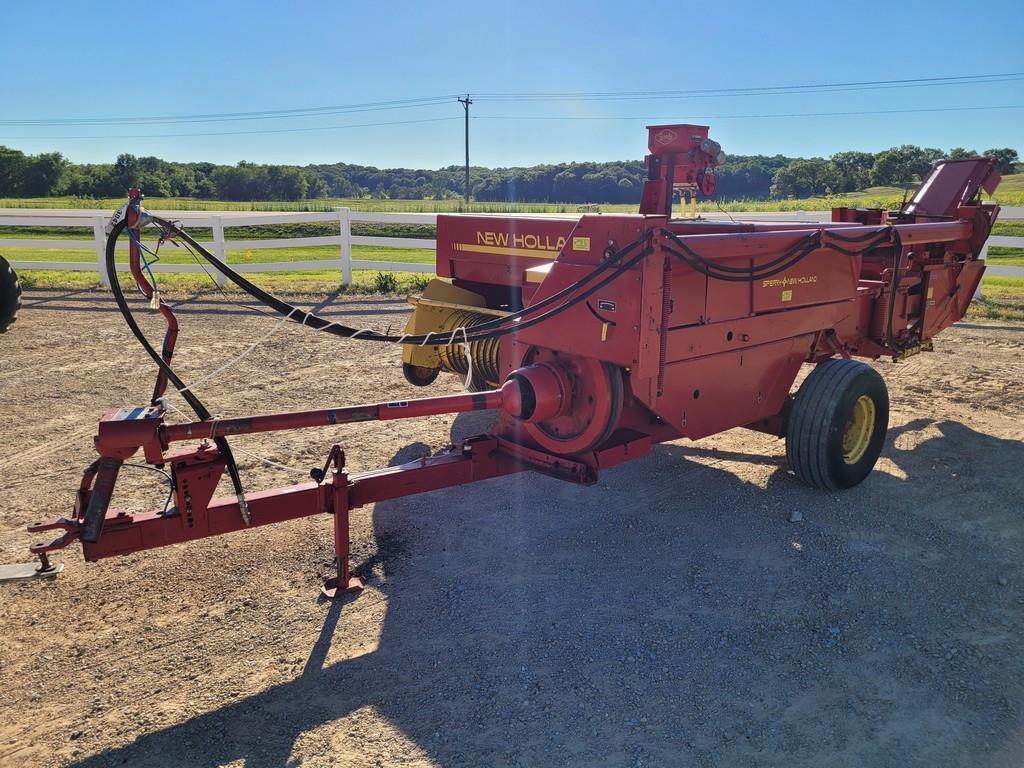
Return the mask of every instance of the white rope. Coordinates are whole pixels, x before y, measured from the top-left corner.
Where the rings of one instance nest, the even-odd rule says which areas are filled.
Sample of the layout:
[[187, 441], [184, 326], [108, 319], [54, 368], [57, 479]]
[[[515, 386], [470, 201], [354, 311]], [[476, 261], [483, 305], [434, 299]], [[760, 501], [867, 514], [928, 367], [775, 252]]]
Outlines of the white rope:
[[242, 454], [271, 466], [293, 472], [305, 475], [309, 475], [309, 470], [297, 468], [286, 465], [276, 462], [254, 453], [240, 448], [236, 444], [231, 447], [233, 451]]
[[[466, 350], [468, 355], [468, 340], [465, 327], [459, 327], [453, 331], [448, 342], [440, 341], [434, 341], [435, 345], [449, 346], [453, 344], [455, 335], [462, 333], [464, 341], [460, 342]], [[346, 338], [355, 339], [364, 334], [372, 334], [376, 332], [373, 328], [364, 327], [356, 331]], [[345, 328], [337, 321], [328, 321], [326, 324], [313, 330], [325, 332], [335, 326]], [[428, 331], [418, 346], [424, 346], [428, 344], [432, 336], [439, 335], [440, 332]], [[312, 317], [322, 318], [309, 312], [304, 312], [300, 325], [307, 327], [306, 323]], [[413, 334], [402, 333], [399, 338], [390, 343], [404, 344], [406, 338]], [[297, 307], [284, 318], [289, 319], [299, 307]]]
[[216, 377], [236, 364], [265, 342], [279, 330], [283, 324], [289, 320], [295, 312], [300, 311], [297, 306], [288, 315], [284, 316], [263, 336], [255, 341], [241, 353], [210, 373], [193, 382], [181, 389], [177, 390], [180, 394], [188, 391], [194, 391], [194, 387], [202, 384]]
[[467, 363], [467, 376], [463, 387], [468, 390], [471, 386], [473, 375], [473, 367], [471, 349], [466, 332], [465, 325], [454, 329], [447, 345], [453, 345], [455, 336], [458, 332], [462, 332], [463, 340], [461, 344]]
[[179, 407], [175, 405], [165, 396], [165, 397], [159, 399], [158, 404], [161, 403], [168, 408], [175, 411], [178, 414], [191, 421], [191, 416]]

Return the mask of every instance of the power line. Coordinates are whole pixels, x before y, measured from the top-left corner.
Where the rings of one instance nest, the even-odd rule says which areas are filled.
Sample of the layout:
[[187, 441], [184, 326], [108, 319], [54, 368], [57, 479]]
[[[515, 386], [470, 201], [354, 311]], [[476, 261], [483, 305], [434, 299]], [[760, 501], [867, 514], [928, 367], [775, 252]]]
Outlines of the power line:
[[814, 93], [841, 92], [845, 90], [880, 90], [892, 88], [929, 87], [948, 85], [968, 85], [1016, 81], [1024, 79], [1024, 72], [1014, 72], [948, 77], [916, 78], [909, 79], [807, 84], [779, 86], [753, 86], [749, 87], [655, 91], [578, 92], [496, 93], [481, 92], [474, 95], [481, 100], [527, 101], [536, 100], [571, 101], [576, 100], [612, 100], [720, 97], [754, 95], [784, 95], [796, 93]]
[[[845, 116], [863, 116], [893, 114], [934, 113], [1010, 110], [1024, 109], [1024, 105], [994, 105], [989, 106], [928, 108], [912, 109], [785, 113], [706, 115], [677, 114], [666, 116], [622, 115], [579, 116], [571, 115], [470, 115], [469, 120], [545, 121], [661, 121], [749, 119]], [[176, 138], [274, 134], [340, 130], [358, 128], [416, 124], [462, 120], [462, 116], [444, 117], [338, 125], [237, 131], [148, 134], [91, 135], [79, 136], [1, 136], [2, 140], [74, 140], [146, 138]]]
[[437, 96], [347, 105], [337, 105], [278, 110], [170, 116], [86, 118], [49, 118], [0, 120], [0, 125], [16, 126], [41, 125], [126, 125], [162, 123], [217, 122], [305, 117], [346, 113], [378, 111], [432, 106], [449, 103], [458, 97], [454, 96]]
[[[976, 75], [788, 85], [657, 91], [561, 92], [523, 92], [517, 93], [483, 92], [473, 96], [480, 101], [523, 102], [622, 101], [795, 95], [903, 88], [978, 85], [1024, 80], [1024, 71]], [[460, 99], [460, 95], [452, 94], [341, 105], [315, 106], [302, 108], [178, 115], [100, 117], [88, 118], [28, 118], [0, 120], [0, 126], [81, 126], [167, 124], [247, 121], [311, 117], [349, 113], [421, 108], [445, 104]]]
[[889, 85], [854, 87], [821, 88], [813, 90], [788, 90], [784, 91], [709, 93], [679, 95], [670, 93], [651, 95], [596, 96], [588, 97], [539, 97], [489, 98], [482, 96], [476, 97], [481, 101], [526, 103], [531, 102], [539, 103], [572, 102], [680, 100], [756, 97], [774, 97], [790, 95], [805, 95], [846, 93], [908, 88], [920, 88], [940, 86], [958, 86], [1023, 81], [1024, 77], [1014, 77], [968, 82], [922, 83], [907, 85]]
[[1024, 109], [1024, 105], [998, 105], [994, 106], [958, 107], [886, 110], [868, 110], [821, 112], [716, 115], [702, 115], [678, 114], [670, 116], [616, 115], [590, 116], [539, 116], [517, 115], [475, 115], [472, 119], [525, 121], [534, 120], [566, 121], [587, 120], [636, 120], [657, 121], [704, 120], [745, 119], [844, 116], [948, 112]]
[[0, 137], [4, 140], [30, 140], [107, 139], [148, 138], [179, 138], [213, 136], [230, 136], [260, 134], [270, 134], [337, 130], [357, 128], [413, 124], [462, 120], [459, 116], [430, 118], [395, 121], [339, 125], [241, 131], [207, 132], [151, 134], [86, 135], [82, 136], [8, 136]]

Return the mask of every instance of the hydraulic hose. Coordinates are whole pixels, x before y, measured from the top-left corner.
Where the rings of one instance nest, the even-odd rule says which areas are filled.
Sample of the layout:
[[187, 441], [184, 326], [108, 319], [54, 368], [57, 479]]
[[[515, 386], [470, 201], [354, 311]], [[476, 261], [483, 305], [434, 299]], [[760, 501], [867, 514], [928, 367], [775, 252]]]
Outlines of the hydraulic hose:
[[771, 277], [792, 268], [812, 252], [820, 247], [820, 243], [817, 237], [811, 236], [811, 242], [803, 240], [784, 254], [781, 258], [789, 259], [784, 263], [779, 264], [779, 258], [769, 263], [778, 265], [773, 268], [764, 270], [757, 268], [729, 268], [730, 273], [739, 270], [742, 274], [735, 274], [723, 273], [717, 269], [718, 265], [695, 254], [688, 248], [684, 251], [677, 251], [667, 247], [668, 252], [684, 261], [688, 266], [711, 279], [728, 282], [750, 282]]
[[[730, 282], [749, 282], [774, 276], [793, 267], [815, 250], [825, 247], [851, 257], [893, 242], [894, 234], [898, 242], [898, 233], [889, 227], [860, 235], [848, 237], [829, 230], [819, 229], [797, 242], [781, 255], [767, 262], [752, 267], [735, 267], [716, 263], [700, 255], [686, 244], [684, 240], [669, 230], [662, 228], [662, 233], [681, 250], [666, 249], [671, 253], [685, 262], [692, 268], [710, 278]], [[844, 243], [862, 243], [857, 249], [849, 249], [827, 240], [838, 240]]]
[[[110, 277], [111, 291], [123, 318], [135, 337], [157, 365], [161, 373], [170, 381], [201, 420], [209, 419], [211, 415], [209, 411], [197, 396], [185, 384], [165, 359], [150, 343], [136, 321], [128, 305], [117, 276], [115, 259], [116, 241], [127, 225], [127, 219], [121, 219], [112, 229], [107, 239], [105, 255], [106, 272]], [[248, 521], [249, 517], [240, 475], [230, 447], [226, 439], [218, 436], [214, 441], [223, 459], [244, 518]], [[102, 527], [102, 519], [89, 521], [96, 530], [97, 538]]]
[[[179, 239], [197, 252], [218, 271], [251, 296], [277, 312], [302, 325], [343, 337], [371, 341], [410, 344], [442, 344], [465, 343], [500, 337], [524, 329], [551, 318], [585, 300], [616, 278], [637, 264], [651, 252], [648, 234], [620, 249], [582, 278], [561, 291], [535, 304], [511, 314], [465, 329], [459, 329], [441, 334], [434, 332], [423, 335], [387, 334], [355, 328], [327, 320], [282, 300], [257, 286], [211, 254], [175, 223], [155, 216], [150, 216], [151, 220], [162, 227], [167, 236]], [[576, 295], [571, 295], [590, 283], [605, 271], [612, 273]], [[624, 256], [645, 245], [637, 256], [623, 262]], [[537, 315], [540, 311], [557, 304], [555, 308]]]

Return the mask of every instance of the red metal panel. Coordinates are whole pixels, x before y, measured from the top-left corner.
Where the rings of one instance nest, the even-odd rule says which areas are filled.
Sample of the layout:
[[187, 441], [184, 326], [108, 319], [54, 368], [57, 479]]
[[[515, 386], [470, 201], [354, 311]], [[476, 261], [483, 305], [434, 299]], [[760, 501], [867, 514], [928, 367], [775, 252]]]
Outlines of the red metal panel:
[[699, 147], [709, 136], [709, 126], [682, 124], [675, 125], [659, 125], [647, 126], [649, 134], [648, 139], [648, 147], [651, 153], [656, 155], [672, 153], [684, 153]]
[[438, 215], [437, 220], [437, 240], [436, 262], [438, 276], [503, 285], [523, 285], [522, 274], [526, 269], [551, 262], [567, 241], [578, 220], [571, 219], [452, 215]]
[[949, 217], [955, 215], [959, 207], [968, 202], [982, 189], [991, 194], [999, 184], [1000, 176], [995, 167], [995, 161], [989, 158], [967, 158], [958, 160], [942, 160], [933, 168], [912, 200], [904, 209], [906, 213], [921, 216]]
[[[641, 284], [641, 270], [636, 267], [601, 289], [589, 299], [561, 313], [558, 318], [557, 332], [544, 322], [515, 334], [520, 345], [539, 346], [603, 360], [625, 366], [636, 365], [638, 344], [637, 326], [640, 322], [640, 309], [636, 297]], [[565, 263], [560, 260], [554, 263], [549, 273], [535, 295], [534, 301], [538, 301], [569, 286], [592, 270], [593, 266]]]
[[695, 324], [705, 321], [705, 312], [708, 282], [708, 278], [704, 275], [689, 268], [677, 261], [673, 266], [671, 293], [672, 304], [669, 319], [670, 326], [674, 327]]
[[921, 339], [930, 339], [942, 330], [960, 319], [966, 310], [984, 272], [984, 262], [973, 261], [958, 265], [944, 265], [925, 268], [927, 276], [927, 287], [925, 291], [925, 322], [921, 335]]
[[[559, 314], [556, 324], [543, 323], [516, 333], [516, 343], [521, 346], [540, 346], [627, 366], [637, 365], [640, 358], [639, 345], [645, 340], [639, 330], [647, 323], [644, 313], [647, 305], [646, 275], [652, 264], [662, 265], [662, 256], [647, 259], [610, 282], [586, 300]], [[569, 287], [591, 272], [605, 258], [637, 240], [645, 229], [665, 223], [663, 218], [648, 218], [634, 215], [612, 216], [583, 216], [572, 232], [561, 256], [556, 260], [530, 302], [537, 303]], [[645, 294], [641, 303], [636, 300], [642, 290]], [[513, 366], [518, 365], [520, 357], [514, 358]], [[640, 252], [634, 251], [628, 259]], [[660, 309], [660, 287], [658, 305]]]
[[837, 327], [843, 318], [856, 314], [856, 304], [852, 301], [804, 307], [766, 316], [751, 316], [693, 327], [674, 329], [669, 332], [667, 358], [670, 364], [691, 359], [738, 351], [743, 351], [778, 340], [810, 334], [817, 331]]
[[757, 280], [753, 284], [753, 312], [758, 313], [853, 298], [857, 288], [861, 264], [861, 256], [849, 256], [829, 249], [822, 249], [811, 253], [791, 269], [772, 277]]
[[652, 410], [687, 437], [695, 439], [773, 416], [779, 412], [800, 367], [809, 354], [814, 334], [800, 336], [729, 353], [725, 353], [668, 364], [664, 396], [645, 401]]

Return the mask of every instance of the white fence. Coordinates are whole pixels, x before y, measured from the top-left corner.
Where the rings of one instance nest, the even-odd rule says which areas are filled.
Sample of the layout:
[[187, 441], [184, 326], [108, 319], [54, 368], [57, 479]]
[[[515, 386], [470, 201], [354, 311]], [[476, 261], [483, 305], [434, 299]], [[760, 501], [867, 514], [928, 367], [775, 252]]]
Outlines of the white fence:
[[[227, 250], [282, 249], [309, 246], [335, 246], [339, 248], [339, 258], [259, 263], [231, 263], [231, 268], [239, 272], [265, 272], [325, 269], [340, 270], [342, 285], [351, 283], [353, 269], [434, 273], [433, 263], [416, 263], [358, 260], [352, 258], [352, 245], [361, 245], [435, 250], [435, 240], [417, 238], [353, 236], [350, 229], [353, 222], [388, 224], [436, 224], [436, 213], [385, 213], [352, 211], [346, 207], [330, 212], [245, 212], [217, 214], [180, 211], [153, 211], [156, 215], [179, 222], [187, 227], [211, 229], [213, 240], [202, 243], [218, 258], [224, 261]], [[0, 226], [51, 227], [92, 227], [92, 240], [0, 239], [0, 248], [73, 249], [95, 249], [96, 261], [51, 261], [9, 260], [14, 269], [90, 271], [98, 272], [101, 284], [106, 287], [110, 285], [105, 256], [106, 239], [105, 228], [110, 217], [110, 212], [75, 210], [8, 209], [0, 213]], [[227, 240], [224, 233], [226, 228], [281, 224], [320, 223], [336, 223], [338, 235], [247, 240]], [[205, 265], [156, 263], [152, 269], [163, 272], [203, 272]], [[128, 271], [128, 263], [118, 263], [118, 271]], [[118, 244], [120, 249], [127, 250], [127, 239]], [[218, 283], [223, 284], [225, 278], [217, 272]]]
[[[219, 214], [206, 212], [153, 211], [158, 215], [181, 222], [188, 227], [211, 228], [213, 239], [206, 244], [218, 259], [224, 259], [227, 250], [282, 249], [306, 246], [337, 246], [340, 256], [335, 259], [257, 263], [230, 263], [237, 272], [267, 272], [327, 269], [339, 270], [343, 286], [351, 283], [353, 269], [434, 273], [434, 264], [360, 260], [352, 259], [352, 245], [378, 246], [434, 250], [437, 242], [432, 239], [365, 236], [352, 236], [351, 223], [436, 225], [436, 213], [392, 213], [353, 211], [346, 207], [330, 212], [235, 212]], [[110, 283], [105, 264], [105, 227], [111, 213], [95, 210], [6, 209], [0, 212], [0, 227], [92, 227], [93, 239], [86, 240], [0, 239], [0, 248], [26, 248], [95, 249], [96, 261], [50, 261], [10, 260], [14, 269], [91, 271], [98, 272], [101, 284], [108, 287]], [[248, 240], [226, 240], [225, 228], [329, 221], [338, 225], [338, 235]], [[799, 212], [747, 212], [702, 214], [705, 218], [720, 219], [823, 222], [831, 219], [830, 212]], [[986, 244], [982, 258], [990, 245], [1024, 248], [1024, 237], [991, 236]], [[164, 272], [202, 272], [204, 265], [157, 263], [153, 269]], [[986, 275], [1024, 277], [1024, 267], [988, 265]], [[1003, 207], [999, 219], [1024, 219], [1024, 207]], [[128, 264], [117, 264], [117, 270], [128, 271]], [[223, 284], [224, 277], [217, 272], [217, 281]], [[128, 249], [126, 240], [119, 246]]]

